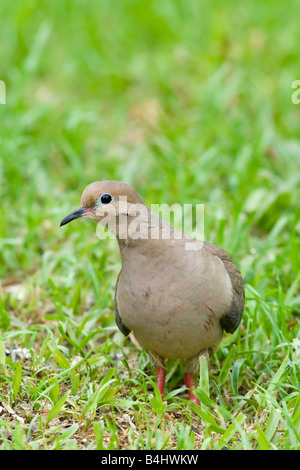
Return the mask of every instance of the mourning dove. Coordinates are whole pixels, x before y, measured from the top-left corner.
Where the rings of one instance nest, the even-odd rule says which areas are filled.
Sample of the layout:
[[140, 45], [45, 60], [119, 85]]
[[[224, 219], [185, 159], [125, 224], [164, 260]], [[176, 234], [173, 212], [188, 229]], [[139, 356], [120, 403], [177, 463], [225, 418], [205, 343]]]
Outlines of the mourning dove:
[[199, 371], [199, 355], [214, 353], [222, 338], [223, 330], [232, 334], [239, 325], [243, 314], [245, 298], [243, 281], [239, 270], [225, 250], [216, 245], [196, 240], [169, 225], [146, 206], [134, 188], [124, 182], [114, 181], [98, 181], [87, 186], [82, 194], [80, 207], [62, 220], [62, 226], [77, 218], [89, 218], [104, 226], [115, 235], [119, 245], [122, 264], [115, 290], [114, 308], [116, 324], [126, 337], [131, 331], [140, 345], [147, 350], [157, 368], [157, 384], [163, 400], [164, 394], [166, 367], [166, 359], [181, 359], [185, 361], [184, 379], [191, 401], [200, 404], [193, 391], [195, 387], [194, 375]]

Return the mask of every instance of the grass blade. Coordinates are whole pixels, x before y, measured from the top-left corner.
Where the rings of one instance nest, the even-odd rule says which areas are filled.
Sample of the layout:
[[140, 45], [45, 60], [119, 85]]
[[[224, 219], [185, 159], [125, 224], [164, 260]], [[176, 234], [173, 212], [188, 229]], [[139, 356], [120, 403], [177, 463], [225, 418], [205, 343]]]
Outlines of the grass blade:
[[230, 349], [228, 354], [225, 360], [220, 373], [219, 378], [219, 382], [221, 388], [225, 383], [229, 375], [229, 371], [233, 361], [233, 356], [234, 358], [236, 348], [232, 346]]
[[13, 378], [12, 387], [12, 400], [13, 402], [16, 398], [19, 391], [20, 386], [21, 382], [22, 372], [22, 368], [19, 362], [18, 364], [17, 362]]
[[63, 406], [67, 400], [69, 396], [70, 392], [68, 391], [58, 400], [49, 412], [48, 416], [47, 414], [46, 422], [47, 424], [53, 419], [60, 413]]

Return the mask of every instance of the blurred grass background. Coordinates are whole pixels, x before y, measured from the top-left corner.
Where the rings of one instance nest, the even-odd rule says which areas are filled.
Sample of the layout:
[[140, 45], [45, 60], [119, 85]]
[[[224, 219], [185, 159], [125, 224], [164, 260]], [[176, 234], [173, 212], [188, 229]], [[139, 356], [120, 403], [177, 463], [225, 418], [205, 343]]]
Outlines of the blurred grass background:
[[[102, 342], [90, 337], [92, 331], [113, 326], [113, 289], [120, 263], [116, 242], [97, 240], [93, 224], [86, 222], [59, 229], [61, 219], [78, 206], [82, 190], [91, 181], [103, 179], [119, 179], [133, 185], [147, 203], [205, 203], [205, 240], [222, 245], [240, 266], [247, 285], [247, 305], [241, 332], [226, 341], [212, 361], [216, 371], [234, 370], [236, 375], [220, 385], [230, 393], [253, 393], [276, 378], [277, 406], [282, 410], [277, 422], [275, 402], [270, 412], [271, 422], [263, 416], [259, 431], [251, 426], [265, 406], [265, 396], [256, 406], [251, 402], [250, 433], [237, 440], [245, 447], [299, 448], [299, 358], [295, 341], [299, 336], [300, 273], [299, 264], [300, 205], [299, 190], [300, 171], [299, 106], [292, 103], [292, 82], [299, 78], [299, 30], [296, 1], [234, 2], [186, 0], [63, 1], [41, 2], [28, 0], [1, 3], [0, 79], [6, 83], [6, 105], [0, 105], [1, 128], [0, 133], [0, 322], [5, 346], [27, 346], [39, 369], [44, 359], [62, 350], [70, 361], [75, 353], [97, 352], [101, 356], [117, 354], [122, 338]], [[29, 393], [24, 376], [17, 388], [18, 362], [9, 358], [3, 378], [2, 402], [17, 406]], [[101, 447], [103, 432], [117, 433], [100, 420], [87, 444]], [[53, 448], [79, 445], [77, 441], [44, 436], [43, 444]], [[3, 433], [4, 447], [29, 446], [21, 431], [15, 440]], [[180, 426], [175, 444], [191, 449], [195, 444]], [[195, 447], [217, 445], [208, 430], [212, 424], [207, 421], [205, 436]], [[231, 364], [222, 369], [230, 344], [238, 341]], [[49, 403], [64, 406], [62, 390], [49, 396]], [[141, 431], [141, 441], [121, 445], [117, 438], [111, 445], [120, 447], [141, 446], [145, 434]], [[106, 373], [99, 368], [89, 379], [93, 387]], [[32, 377], [39, 384], [42, 401], [49, 382]], [[88, 384], [81, 383], [81, 400], [88, 400]], [[34, 416], [29, 413], [24, 419], [27, 436]], [[278, 369], [287, 353], [290, 359], [277, 376]], [[45, 335], [54, 342], [46, 355]], [[4, 427], [11, 437], [15, 428], [7, 421]], [[169, 375], [170, 383], [178, 387], [178, 380]], [[274, 423], [280, 423], [280, 433], [276, 435]], [[36, 398], [32, 411], [41, 406]], [[65, 330], [56, 331], [58, 321]], [[68, 366], [60, 359], [58, 367]]]

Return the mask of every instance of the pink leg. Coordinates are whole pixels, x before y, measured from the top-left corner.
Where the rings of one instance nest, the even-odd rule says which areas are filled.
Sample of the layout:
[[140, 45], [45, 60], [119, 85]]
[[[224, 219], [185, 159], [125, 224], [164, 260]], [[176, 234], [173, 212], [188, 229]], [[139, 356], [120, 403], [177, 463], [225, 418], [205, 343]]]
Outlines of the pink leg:
[[[186, 387], [189, 389], [195, 389], [194, 375], [192, 373], [188, 372], [187, 371], [184, 375], [184, 379]], [[195, 395], [191, 390], [188, 390], [188, 394], [191, 401], [200, 406], [200, 403], [198, 399]]]
[[163, 401], [164, 399], [164, 391], [165, 383], [166, 369], [160, 366], [158, 366], [156, 370], [157, 370], [157, 382], [158, 388], [160, 392]]

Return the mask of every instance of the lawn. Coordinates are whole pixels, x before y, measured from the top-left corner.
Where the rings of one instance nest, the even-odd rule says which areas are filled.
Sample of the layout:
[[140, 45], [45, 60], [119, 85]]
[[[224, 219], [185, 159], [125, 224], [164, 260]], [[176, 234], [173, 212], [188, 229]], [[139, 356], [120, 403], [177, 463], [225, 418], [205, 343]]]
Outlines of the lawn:
[[[300, 79], [298, 1], [233, 2], [188, 0], [50, 1], [25, 0], [1, 3], [0, 80], [5, 83], [6, 104], [0, 104], [0, 449], [161, 449], [300, 450], [300, 193], [300, 105], [292, 103], [293, 81]], [[147, 204], [204, 204], [205, 240], [223, 246], [241, 269], [245, 281], [246, 305], [241, 327], [232, 335], [227, 334], [209, 362], [201, 357], [197, 393], [202, 407], [190, 403], [183, 382], [183, 364], [179, 361], [169, 361], [166, 385], [167, 402], [161, 402], [155, 384], [156, 376], [146, 353], [119, 332], [114, 322], [113, 301], [115, 285], [121, 265], [116, 240], [99, 240], [92, 221], [77, 221], [60, 229], [60, 221], [79, 205], [82, 190], [93, 180], [118, 179], [133, 185]]]

